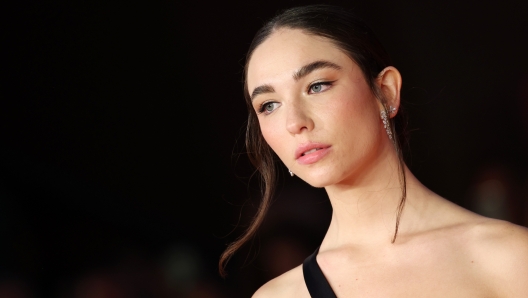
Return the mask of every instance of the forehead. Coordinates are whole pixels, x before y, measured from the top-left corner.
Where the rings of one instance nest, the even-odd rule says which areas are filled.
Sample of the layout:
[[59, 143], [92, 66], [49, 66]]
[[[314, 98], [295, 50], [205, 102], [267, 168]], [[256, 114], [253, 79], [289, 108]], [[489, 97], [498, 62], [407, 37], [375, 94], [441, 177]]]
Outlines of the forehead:
[[344, 68], [348, 68], [354, 64], [350, 58], [330, 40], [326, 38], [307, 34], [298, 29], [280, 29], [271, 34], [269, 38], [256, 48], [249, 62], [247, 76], [247, 84], [250, 91], [257, 86], [264, 84], [272, 84], [285, 80], [290, 80], [294, 72], [305, 65], [318, 60], [324, 60], [332, 62]]

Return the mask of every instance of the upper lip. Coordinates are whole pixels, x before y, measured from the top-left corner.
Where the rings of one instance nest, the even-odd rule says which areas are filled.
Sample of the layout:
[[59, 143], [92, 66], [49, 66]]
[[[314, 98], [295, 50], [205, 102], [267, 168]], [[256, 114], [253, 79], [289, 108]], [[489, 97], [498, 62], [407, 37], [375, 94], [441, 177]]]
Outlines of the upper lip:
[[314, 149], [324, 149], [329, 147], [331, 146], [327, 144], [310, 142], [308, 143], [307, 143], [299, 145], [295, 152], [295, 159], [297, 159], [301, 157], [304, 152]]

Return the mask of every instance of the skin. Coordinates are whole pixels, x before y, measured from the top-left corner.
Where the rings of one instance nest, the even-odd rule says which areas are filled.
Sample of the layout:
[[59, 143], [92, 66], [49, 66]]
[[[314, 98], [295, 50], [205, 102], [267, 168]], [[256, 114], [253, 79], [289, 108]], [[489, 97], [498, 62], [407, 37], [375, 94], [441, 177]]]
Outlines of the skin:
[[[337, 297], [527, 297], [528, 286], [528, 231], [524, 228], [502, 221], [482, 217], [462, 208], [435, 194], [420, 183], [407, 168], [407, 201], [401, 220], [398, 236], [395, 243], [391, 243], [401, 191], [398, 173], [398, 159], [393, 145], [386, 133], [379, 115], [384, 106], [373, 94], [358, 65], [328, 39], [310, 35], [294, 29], [279, 29], [255, 50], [248, 65], [247, 82], [250, 95], [258, 86], [268, 86], [267, 91], [253, 97], [253, 106], [257, 112], [260, 126], [264, 138], [286, 166], [302, 179], [313, 186], [326, 188], [333, 209], [332, 220], [316, 259]], [[310, 297], [303, 278], [302, 267], [298, 266], [265, 284], [255, 293], [253, 297]], [[385, 98], [387, 106], [399, 107], [402, 79], [397, 69], [389, 67], [380, 73], [376, 81]], [[308, 142], [317, 142], [329, 145], [329, 151], [323, 158], [312, 164], [302, 164], [296, 159], [295, 149]], [[304, 66], [315, 61], [328, 61], [340, 67], [321, 67], [296, 80], [293, 75]]]

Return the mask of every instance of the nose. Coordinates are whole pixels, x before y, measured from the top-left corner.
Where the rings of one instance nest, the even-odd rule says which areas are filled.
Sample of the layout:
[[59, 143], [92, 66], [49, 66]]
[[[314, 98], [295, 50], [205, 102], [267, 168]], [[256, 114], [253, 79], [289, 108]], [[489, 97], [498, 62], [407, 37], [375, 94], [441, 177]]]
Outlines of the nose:
[[301, 134], [304, 130], [309, 131], [313, 130], [314, 126], [314, 123], [307, 110], [302, 104], [298, 103], [292, 103], [288, 108], [286, 124], [287, 130], [292, 134]]

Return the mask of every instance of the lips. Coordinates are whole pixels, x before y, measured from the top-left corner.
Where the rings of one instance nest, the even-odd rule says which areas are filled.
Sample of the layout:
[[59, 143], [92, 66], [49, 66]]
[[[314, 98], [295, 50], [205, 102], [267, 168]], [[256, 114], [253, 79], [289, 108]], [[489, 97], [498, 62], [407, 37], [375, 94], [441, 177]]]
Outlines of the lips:
[[317, 143], [309, 143], [301, 145], [296, 149], [295, 155], [297, 162], [301, 164], [311, 164], [316, 162], [323, 158], [329, 151], [331, 146], [327, 144]]

